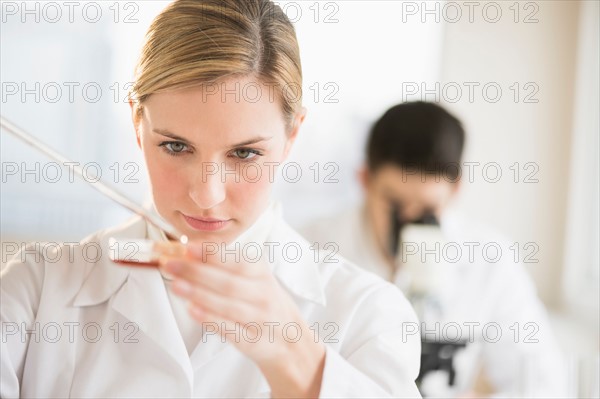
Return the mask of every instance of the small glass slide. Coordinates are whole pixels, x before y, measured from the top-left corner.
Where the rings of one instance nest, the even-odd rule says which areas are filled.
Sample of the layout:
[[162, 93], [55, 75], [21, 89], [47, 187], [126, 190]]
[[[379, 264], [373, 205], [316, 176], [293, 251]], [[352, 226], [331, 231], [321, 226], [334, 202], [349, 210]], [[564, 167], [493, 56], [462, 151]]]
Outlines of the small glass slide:
[[109, 258], [115, 263], [126, 266], [135, 266], [158, 267], [160, 257], [184, 257], [186, 250], [186, 245], [177, 241], [163, 241], [159, 242], [146, 239], [116, 239], [112, 237], [109, 240]]

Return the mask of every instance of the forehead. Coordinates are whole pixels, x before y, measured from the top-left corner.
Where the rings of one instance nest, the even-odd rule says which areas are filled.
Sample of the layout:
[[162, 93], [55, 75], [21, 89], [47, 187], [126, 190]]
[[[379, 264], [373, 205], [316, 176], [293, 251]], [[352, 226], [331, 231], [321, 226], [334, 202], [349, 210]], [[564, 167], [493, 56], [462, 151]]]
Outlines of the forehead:
[[408, 170], [397, 166], [387, 165], [380, 168], [374, 175], [374, 182], [379, 192], [398, 200], [408, 201], [413, 200], [419, 201], [428, 198], [435, 198], [441, 195], [445, 195], [448, 191], [452, 189], [452, 183], [445, 180], [443, 176], [428, 175], [417, 170]]
[[193, 141], [200, 141], [210, 137], [213, 141], [221, 138], [234, 140], [255, 135], [273, 135], [285, 132], [285, 123], [279, 100], [275, 95], [273, 86], [268, 86], [255, 79], [249, 78], [233, 78], [223, 81], [182, 89], [153, 94], [144, 102], [144, 119], [151, 129], [164, 129]]

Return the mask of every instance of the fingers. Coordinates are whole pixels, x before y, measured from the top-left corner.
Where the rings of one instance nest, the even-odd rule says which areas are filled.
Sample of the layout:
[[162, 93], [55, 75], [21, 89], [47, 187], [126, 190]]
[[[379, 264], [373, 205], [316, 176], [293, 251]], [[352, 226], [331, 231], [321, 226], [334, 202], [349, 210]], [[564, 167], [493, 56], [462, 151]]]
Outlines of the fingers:
[[251, 277], [264, 275], [269, 272], [268, 266], [261, 259], [257, 258], [255, 253], [249, 254], [249, 250], [234, 249], [230, 249], [223, 247], [219, 247], [214, 243], [189, 243], [186, 248], [186, 258], [210, 265], [216, 265], [220, 268], [234, 273]]
[[190, 309], [193, 318], [206, 320], [207, 315], [212, 315], [211, 322], [216, 318], [239, 323], [246, 323], [254, 317], [255, 312], [254, 307], [247, 302], [229, 296], [225, 296], [211, 290], [202, 287], [194, 286], [185, 280], [179, 279], [173, 281], [173, 291], [177, 294], [187, 299], [190, 303]]
[[190, 313], [195, 319], [203, 321], [213, 321], [220, 319], [231, 322], [243, 324], [264, 321], [270, 321], [290, 318], [293, 312], [286, 308], [291, 306], [284, 292], [280, 290], [277, 280], [272, 274], [267, 264], [261, 262], [251, 263], [243, 261], [238, 261], [233, 257], [228, 261], [223, 261], [213, 254], [207, 255], [205, 248], [190, 245], [186, 250], [186, 257], [162, 258], [160, 268], [173, 277], [172, 288], [176, 294], [188, 300], [190, 304]]
[[[162, 264], [161, 267], [166, 273], [174, 277], [188, 281], [190, 284], [205, 288], [226, 296], [235, 297], [250, 301], [254, 298], [260, 296], [261, 284], [263, 280], [273, 278], [270, 274], [263, 272], [259, 273], [255, 272], [244, 272], [243, 270], [246, 266], [242, 264], [238, 265], [238, 270], [232, 270], [222, 266], [202, 263], [185, 259], [171, 259]], [[262, 266], [260, 267], [266, 270], [266, 267]]]

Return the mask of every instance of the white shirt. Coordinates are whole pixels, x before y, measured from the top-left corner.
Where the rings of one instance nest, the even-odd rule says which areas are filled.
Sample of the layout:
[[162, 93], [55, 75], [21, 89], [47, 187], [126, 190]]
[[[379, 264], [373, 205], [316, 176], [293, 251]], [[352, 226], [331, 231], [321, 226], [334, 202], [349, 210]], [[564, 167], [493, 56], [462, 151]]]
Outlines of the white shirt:
[[[561, 353], [551, 331], [545, 310], [536, 295], [534, 285], [520, 262], [514, 262], [510, 242], [487, 228], [468, 222], [462, 215], [446, 213], [440, 223], [443, 234], [449, 242], [462, 248], [463, 256], [453, 265], [454, 273], [445, 273], [440, 302], [444, 312], [420, 325], [419, 331], [439, 340], [460, 338], [472, 341], [456, 357], [457, 380], [455, 386], [440, 394], [447, 397], [463, 393], [472, 388], [482, 370], [499, 397], [564, 397], [566, 393], [566, 371]], [[320, 248], [328, 242], [338, 247], [340, 255], [369, 271], [403, 288], [407, 277], [401, 269], [393, 270], [384, 259], [376, 244], [363, 205], [313, 222], [299, 229], [300, 233], [312, 243], [317, 242]], [[497, 247], [502, 248], [502, 255], [497, 261], [494, 252]], [[489, 254], [484, 254], [483, 247], [489, 243]], [[499, 332], [503, 335], [496, 341], [495, 332]], [[470, 259], [469, 244], [474, 258]]]
[[[270, 397], [270, 390], [265, 378], [253, 362], [216, 334], [206, 334], [190, 354], [185, 341], [187, 322], [173, 310], [163, 277], [157, 269], [118, 266], [107, 258], [109, 237], [138, 239], [147, 236], [147, 222], [135, 216], [125, 224], [88, 236], [70, 251], [66, 246], [31, 244], [10, 260], [1, 275], [1, 296], [0, 319], [2, 323], [0, 397]], [[397, 288], [337, 257], [326, 262], [318, 253], [317, 263], [309, 244], [283, 221], [280, 210], [276, 210], [267, 239], [281, 248], [286, 245], [299, 245], [301, 257], [290, 259], [277, 249], [268, 264], [280, 284], [294, 300], [304, 319], [327, 349], [320, 397], [421, 397], [414, 382], [419, 370], [420, 340], [413, 335], [405, 336], [404, 323], [416, 323], [416, 317], [410, 305]], [[94, 256], [94, 249], [100, 250], [102, 255]]]

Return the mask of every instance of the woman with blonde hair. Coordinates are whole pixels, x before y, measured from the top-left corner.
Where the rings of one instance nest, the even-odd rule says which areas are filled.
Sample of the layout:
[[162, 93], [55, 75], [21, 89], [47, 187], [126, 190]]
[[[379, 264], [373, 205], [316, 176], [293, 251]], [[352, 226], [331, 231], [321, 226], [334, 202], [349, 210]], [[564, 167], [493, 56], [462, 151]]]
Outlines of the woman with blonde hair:
[[[238, 0], [216, 1], [176, 0], [156, 17], [149, 29], [136, 72], [130, 103], [136, 140], [144, 156], [152, 191], [153, 211], [190, 239], [183, 256], [162, 256], [159, 268], [124, 266], [109, 261], [110, 240], [147, 239], [162, 242], [170, 237], [140, 217], [83, 239], [73, 251], [58, 247], [50, 254], [27, 248], [13, 258], [2, 272], [2, 309], [1, 397], [349, 397], [420, 396], [414, 382], [418, 374], [420, 341], [413, 311], [398, 289], [333, 254], [317, 252], [282, 220], [280, 205], [270, 199], [273, 177], [290, 150], [306, 114], [301, 101], [302, 77], [299, 50], [293, 26], [278, 6], [266, 0]], [[97, 258], [77, 249], [96, 247]]]

